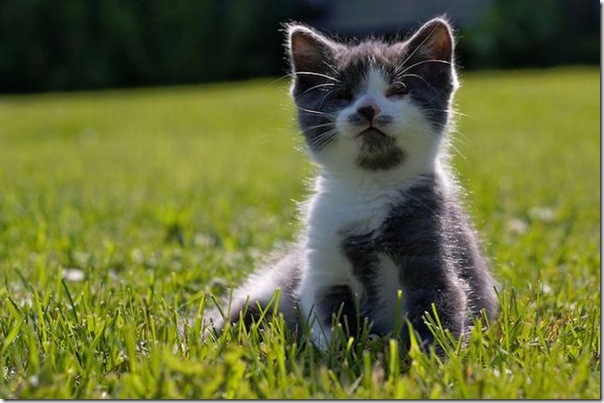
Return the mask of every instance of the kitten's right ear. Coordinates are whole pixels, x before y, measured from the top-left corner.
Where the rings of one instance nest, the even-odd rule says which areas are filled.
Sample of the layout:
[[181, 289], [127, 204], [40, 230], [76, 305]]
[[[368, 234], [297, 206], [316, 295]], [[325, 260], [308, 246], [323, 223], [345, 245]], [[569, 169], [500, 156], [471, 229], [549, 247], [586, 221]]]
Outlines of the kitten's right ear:
[[339, 45], [310, 28], [303, 25], [295, 24], [287, 25], [288, 47], [289, 58], [292, 71], [297, 78], [305, 73], [321, 73], [325, 71], [333, 58], [336, 51]]

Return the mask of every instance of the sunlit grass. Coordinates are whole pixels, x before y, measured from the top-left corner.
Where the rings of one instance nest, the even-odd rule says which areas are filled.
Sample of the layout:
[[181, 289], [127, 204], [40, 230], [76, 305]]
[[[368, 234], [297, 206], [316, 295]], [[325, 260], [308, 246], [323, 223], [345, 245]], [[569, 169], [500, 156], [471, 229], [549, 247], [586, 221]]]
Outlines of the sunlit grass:
[[225, 286], [237, 284], [269, 250], [293, 238], [300, 224], [296, 222], [297, 201], [305, 200], [307, 179], [315, 172], [302, 150], [285, 83], [264, 81], [184, 88], [0, 98], [0, 274], [0, 323], [1, 397], [108, 398], [221, 398], [340, 398], [600, 398], [600, 304], [599, 73], [597, 69], [558, 69], [546, 71], [466, 73], [457, 103], [460, 113], [454, 162], [468, 193], [468, 204], [483, 238], [501, 288], [502, 316], [488, 328], [476, 327], [466, 346], [447, 344], [448, 359], [443, 362], [412, 347], [411, 362], [401, 361], [396, 342], [368, 339], [355, 346], [344, 341], [325, 355], [288, 335], [279, 319], [263, 330], [255, 328], [248, 335], [235, 325], [217, 340], [201, 340], [199, 314]]

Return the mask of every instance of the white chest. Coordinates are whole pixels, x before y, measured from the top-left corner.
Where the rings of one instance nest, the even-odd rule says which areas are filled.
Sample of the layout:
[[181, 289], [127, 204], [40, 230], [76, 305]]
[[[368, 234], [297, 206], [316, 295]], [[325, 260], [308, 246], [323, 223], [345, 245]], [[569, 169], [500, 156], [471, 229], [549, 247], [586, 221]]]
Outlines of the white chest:
[[306, 219], [308, 225], [305, 237], [305, 248], [307, 255], [307, 263], [305, 268], [306, 276], [326, 285], [349, 284], [354, 291], [360, 292], [362, 287], [354, 277], [352, 271], [352, 266], [345, 256], [342, 250], [342, 244], [346, 237], [357, 235], [363, 235], [378, 230], [388, 215], [392, 204], [401, 198], [401, 193], [400, 189], [387, 190], [370, 187], [339, 187], [323, 188], [319, 188], [317, 194], [309, 201]]
[[350, 192], [349, 194], [325, 192], [314, 197], [309, 204], [308, 217], [308, 234], [309, 246], [319, 246], [325, 242], [330, 243], [330, 239], [341, 241], [343, 236], [358, 235], [370, 232], [378, 229], [388, 215], [392, 199], [384, 195], [376, 195], [369, 192], [365, 193]]

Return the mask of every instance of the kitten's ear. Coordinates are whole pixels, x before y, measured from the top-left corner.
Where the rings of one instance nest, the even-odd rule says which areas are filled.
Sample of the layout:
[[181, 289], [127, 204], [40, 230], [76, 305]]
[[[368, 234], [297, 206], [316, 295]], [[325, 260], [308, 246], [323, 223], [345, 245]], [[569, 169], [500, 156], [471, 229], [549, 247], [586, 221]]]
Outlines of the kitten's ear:
[[403, 54], [403, 59], [402, 63], [405, 67], [405, 71], [412, 72], [420, 76], [427, 82], [432, 83], [432, 86], [438, 88], [445, 88], [450, 87], [451, 91], [459, 86], [455, 68], [454, 55], [454, 39], [451, 27], [446, 20], [439, 18], [435, 18], [425, 24], [407, 41], [399, 45]]
[[424, 24], [406, 43], [408, 57], [418, 60], [430, 60], [447, 62], [452, 64], [454, 56], [454, 40], [452, 30], [447, 21], [441, 18], [435, 18]]
[[308, 27], [302, 25], [292, 24], [287, 27], [289, 58], [290, 56], [291, 67], [294, 72], [301, 72], [305, 71], [312, 72], [318, 72], [323, 71], [326, 67], [326, 62], [329, 63], [338, 45], [334, 42]]

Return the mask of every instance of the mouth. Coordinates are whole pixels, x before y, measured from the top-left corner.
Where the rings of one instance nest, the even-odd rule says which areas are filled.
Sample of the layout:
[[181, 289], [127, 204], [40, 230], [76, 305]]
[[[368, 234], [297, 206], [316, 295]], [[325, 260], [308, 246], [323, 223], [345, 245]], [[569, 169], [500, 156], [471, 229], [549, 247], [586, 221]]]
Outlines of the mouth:
[[357, 135], [357, 137], [366, 138], [370, 139], [376, 137], [376, 138], [383, 137], [388, 137], [385, 133], [378, 129], [374, 127], [369, 127], [369, 128], [361, 132]]
[[374, 127], [369, 127], [358, 134], [356, 137], [360, 139], [361, 151], [365, 153], [372, 153], [379, 152], [385, 148], [389, 148], [395, 145], [395, 140], [382, 131]]
[[370, 127], [357, 135], [361, 140], [359, 154], [357, 158], [357, 164], [366, 169], [371, 171], [382, 170], [386, 170], [394, 167], [400, 164], [404, 158], [404, 153], [396, 144], [395, 139], [376, 128]]

